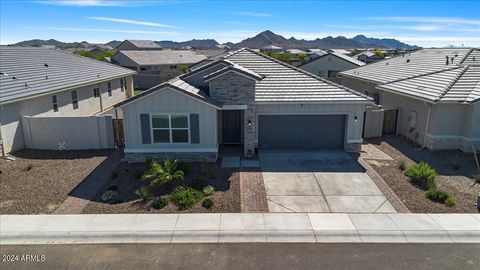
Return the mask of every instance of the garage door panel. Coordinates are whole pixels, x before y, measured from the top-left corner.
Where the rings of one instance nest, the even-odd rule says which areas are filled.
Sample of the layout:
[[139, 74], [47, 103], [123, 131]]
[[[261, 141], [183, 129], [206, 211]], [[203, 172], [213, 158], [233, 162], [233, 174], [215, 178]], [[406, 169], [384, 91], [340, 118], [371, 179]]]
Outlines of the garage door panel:
[[259, 115], [258, 132], [258, 146], [262, 149], [315, 149], [336, 150], [343, 149], [344, 144], [345, 122], [345, 115]]

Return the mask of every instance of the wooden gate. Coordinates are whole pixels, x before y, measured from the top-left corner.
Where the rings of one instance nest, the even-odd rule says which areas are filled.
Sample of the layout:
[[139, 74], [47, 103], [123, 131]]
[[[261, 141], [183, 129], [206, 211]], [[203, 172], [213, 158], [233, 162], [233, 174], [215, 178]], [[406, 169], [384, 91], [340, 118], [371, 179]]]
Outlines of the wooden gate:
[[114, 130], [115, 142], [116, 146], [122, 148], [124, 147], [124, 134], [123, 123], [122, 119], [113, 119], [113, 126]]
[[398, 110], [385, 110], [384, 113], [383, 130], [383, 134], [386, 135], [395, 135], [396, 133], [397, 126]]

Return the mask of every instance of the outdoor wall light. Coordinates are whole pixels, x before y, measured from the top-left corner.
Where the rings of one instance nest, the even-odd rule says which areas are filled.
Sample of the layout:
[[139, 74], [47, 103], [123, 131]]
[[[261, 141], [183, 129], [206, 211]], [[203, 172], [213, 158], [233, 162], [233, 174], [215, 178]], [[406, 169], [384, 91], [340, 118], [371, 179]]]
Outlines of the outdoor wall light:
[[355, 114], [354, 119], [355, 120], [353, 121], [358, 122], [358, 118]]
[[252, 125], [252, 121], [250, 120], [248, 120], [248, 126], [251, 126]]

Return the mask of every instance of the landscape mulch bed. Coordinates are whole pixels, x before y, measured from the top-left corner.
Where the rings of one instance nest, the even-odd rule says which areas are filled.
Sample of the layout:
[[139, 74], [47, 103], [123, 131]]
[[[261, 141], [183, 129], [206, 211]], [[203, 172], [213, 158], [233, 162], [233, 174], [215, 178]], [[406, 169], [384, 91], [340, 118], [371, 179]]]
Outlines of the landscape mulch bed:
[[69, 193], [80, 183], [100, 164], [114, 151], [110, 150], [59, 151], [22, 150], [13, 154], [16, 159], [15, 161], [0, 160], [0, 214], [46, 214], [53, 213], [58, 206], [66, 199]]
[[[190, 209], [182, 210], [171, 203], [161, 209], [154, 209], [149, 203], [145, 204], [134, 194], [135, 190], [144, 185], [148, 185], [148, 182], [139, 179], [139, 172], [143, 171], [144, 165], [140, 163], [134, 164], [120, 163], [115, 170], [119, 175], [115, 177], [112, 176], [97, 194], [94, 200], [84, 208], [83, 213], [113, 214], [124, 213], [220, 213], [218, 212], [231, 213], [240, 212], [240, 179], [238, 169], [232, 169], [220, 168], [220, 163], [208, 163], [209, 171], [205, 176], [202, 163], [186, 163], [187, 168], [184, 181], [176, 181], [166, 188], [159, 186], [152, 188], [152, 195], [156, 197], [167, 195], [178, 185], [190, 185], [193, 179], [199, 177], [204, 180], [205, 184], [215, 186], [215, 193], [208, 197], [213, 200], [214, 204], [212, 208], [206, 209], [203, 207], [201, 201]], [[113, 204], [104, 203], [101, 199], [101, 195], [106, 191], [113, 188], [118, 192], [120, 198], [120, 202]]]
[[[375, 139], [368, 139], [367, 141], [374, 145], [394, 159], [393, 161], [375, 160], [367, 160], [396, 194], [404, 203], [410, 211], [417, 213], [469, 213], [478, 212], [474, 206], [477, 200], [477, 196], [480, 191], [480, 185], [474, 185], [473, 175], [478, 173], [473, 154], [459, 151], [432, 151], [419, 149], [417, 145], [412, 144], [402, 137], [396, 136], [387, 136], [387, 137]], [[425, 197], [424, 191], [412, 185], [409, 180], [399, 168], [399, 161], [405, 160], [407, 166], [423, 161], [427, 163], [438, 172], [437, 182], [438, 188], [445, 191], [456, 198], [456, 206], [450, 207], [430, 200]]]

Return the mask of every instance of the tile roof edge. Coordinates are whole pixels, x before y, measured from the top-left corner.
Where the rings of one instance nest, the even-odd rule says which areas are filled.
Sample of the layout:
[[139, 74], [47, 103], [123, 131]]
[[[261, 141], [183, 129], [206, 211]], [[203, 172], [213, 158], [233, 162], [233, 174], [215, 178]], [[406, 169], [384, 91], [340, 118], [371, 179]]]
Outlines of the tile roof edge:
[[442, 92], [436, 100], [435, 98], [435, 102], [439, 102], [458, 81], [469, 68], [471, 66], [463, 66], [465, 67], [461, 67], [461, 70], [455, 77], [445, 88]]
[[228, 57], [238, 53], [242, 51], [248, 51], [277, 63], [294, 70], [304, 74], [313, 78], [317, 80], [331, 85], [347, 91], [353, 94], [364, 98], [368, 101], [374, 102], [373, 101], [374, 99], [368, 96], [354, 90], [341, 85], [335, 83], [320, 77], [306, 71], [293, 66], [276, 59], [266, 55], [256, 52], [249, 48], [241, 48], [230, 55], [226, 57]]
[[250, 72], [245, 71], [246, 68], [242, 67], [243, 69], [238, 68], [239, 65], [231, 65], [233, 66], [228, 66], [221, 69], [217, 71], [215, 71], [203, 77], [204, 81], [206, 82], [218, 76], [220, 76], [224, 73], [230, 71], [235, 71], [239, 72], [248, 77], [250, 77], [258, 81], [264, 78], [263, 77], [263, 76], [256, 73], [252, 71], [247, 69]]
[[389, 84], [398, 82], [402, 81], [416, 78], [430, 75], [442, 72], [449, 71], [455, 69], [462, 68], [462, 66], [455, 65], [450, 67], [439, 69], [437, 70], [424, 73], [411, 76], [404, 78], [394, 80], [385, 82], [386, 83], [381, 83], [377, 86], [383, 86]]
[[464, 54], [464, 55], [459, 61], [459, 65], [462, 65], [463, 63], [474, 50], [478, 50], [475, 48], [470, 48], [468, 52]]

